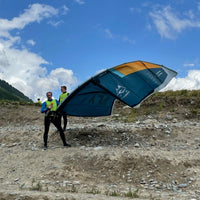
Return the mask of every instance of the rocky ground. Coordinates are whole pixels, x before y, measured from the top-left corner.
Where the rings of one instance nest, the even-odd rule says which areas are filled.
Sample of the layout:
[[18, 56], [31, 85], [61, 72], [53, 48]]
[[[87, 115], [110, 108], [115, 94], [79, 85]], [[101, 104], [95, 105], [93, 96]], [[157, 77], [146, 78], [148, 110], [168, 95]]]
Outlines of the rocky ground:
[[52, 124], [49, 135], [49, 146], [48, 150], [43, 150], [43, 114], [40, 114], [40, 107], [33, 105], [1, 104], [0, 109], [1, 114], [0, 125], [0, 199], [10, 200], [13, 199], [17, 200], [42, 199], [47, 200], [51, 199], [64, 200], [103, 200], [150, 199], [154, 200], [167, 199], [195, 200], [200, 199], [200, 121], [199, 98], [161, 98], [153, 97], [149, 100], [144, 102], [140, 109], [133, 109], [119, 103], [115, 105], [113, 115], [108, 117], [90, 118], [86, 118], [68, 117], [68, 127], [65, 133], [67, 140], [72, 146], [71, 148], [64, 148], [58, 134]]

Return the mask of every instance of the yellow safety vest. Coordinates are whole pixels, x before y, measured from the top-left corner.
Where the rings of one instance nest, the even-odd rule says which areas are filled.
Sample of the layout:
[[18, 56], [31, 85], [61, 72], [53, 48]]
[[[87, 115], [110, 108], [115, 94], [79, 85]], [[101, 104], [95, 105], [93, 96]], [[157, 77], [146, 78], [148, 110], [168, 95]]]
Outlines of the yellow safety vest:
[[60, 95], [59, 101], [60, 103], [66, 98], [69, 93], [67, 92], [63, 93]]
[[53, 105], [51, 109], [49, 110], [52, 111], [56, 111], [57, 109], [57, 104], [55, 99], [52, 99], [52, 101], [48, 101], [47, 99], [46, 103], [46, 107], [48, 107], [52, 104], [50, 103], [53, 103]]

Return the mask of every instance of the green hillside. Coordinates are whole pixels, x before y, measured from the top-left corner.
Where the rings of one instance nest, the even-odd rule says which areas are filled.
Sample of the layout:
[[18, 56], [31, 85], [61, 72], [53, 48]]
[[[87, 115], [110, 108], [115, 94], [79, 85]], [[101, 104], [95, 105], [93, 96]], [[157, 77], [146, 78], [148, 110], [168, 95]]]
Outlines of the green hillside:
[[28, 102], [32, 102], [32, 100], [30, 99], [21, 92], [12, 86], [7, 83], [6, 81], [2, 80], [0, 80], [0, 100], [6, 100], [19, 101]]

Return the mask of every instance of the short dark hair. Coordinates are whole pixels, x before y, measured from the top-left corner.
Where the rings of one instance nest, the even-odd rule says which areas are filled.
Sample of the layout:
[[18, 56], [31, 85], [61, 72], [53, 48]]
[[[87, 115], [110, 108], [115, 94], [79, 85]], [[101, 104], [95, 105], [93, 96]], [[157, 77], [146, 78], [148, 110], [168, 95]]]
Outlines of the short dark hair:
[[61, 86], [62, 89], [63, 87], [66, 91], [67, 87], [65, 86]]
[[51, 97], [52, 96], [52, 92], [48, 92], [46, 93], [46, 97], [48, 93], [51, 93]]

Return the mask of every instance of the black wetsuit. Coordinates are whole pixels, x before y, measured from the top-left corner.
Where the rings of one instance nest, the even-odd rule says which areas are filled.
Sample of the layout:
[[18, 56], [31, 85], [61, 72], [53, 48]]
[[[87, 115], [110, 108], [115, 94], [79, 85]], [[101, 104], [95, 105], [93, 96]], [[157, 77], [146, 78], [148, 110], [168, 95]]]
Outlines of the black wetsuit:
[[61, 122], [63, 116], [64, 127], [63, 125], [63, 131], [65, 131], [67, 126], [67, 114], [64, 112], [62, 112], [59, 116], [59, 122], [61, 127], [62, 127]]
[[60, 136], [62, 140], [64, 146], [68, 146], [67, 145], [64, 133], [59, 122], [59, 117], [56, 115], [52, 116], [45, 116], [44, 123], [45, 129], [43, 139], [44, 137], [44, 146], [47, 146], [48, 136], [49, 129], [50, 125], [50, 123], [53, 123], [56, 128], [57, 128], [60, 133]]

